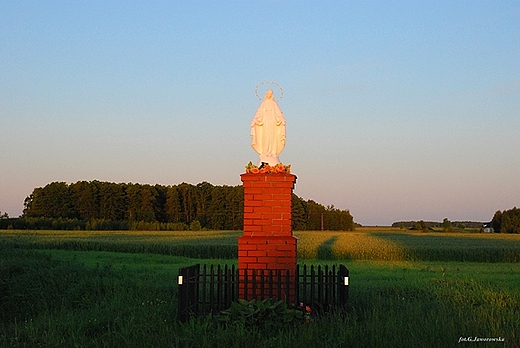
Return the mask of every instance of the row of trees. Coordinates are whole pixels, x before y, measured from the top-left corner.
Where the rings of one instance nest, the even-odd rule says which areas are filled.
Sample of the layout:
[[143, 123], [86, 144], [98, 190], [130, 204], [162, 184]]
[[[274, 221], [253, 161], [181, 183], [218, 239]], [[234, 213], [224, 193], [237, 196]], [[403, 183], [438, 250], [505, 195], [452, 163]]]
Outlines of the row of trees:
[[520, 208], [513, 207], [512, 209], [501, 212], [500, 210], [495, 213], [491, 222], [494, 232], [503, 233], [520, 233]]
[[472, 221], [451, 221], [447, 218], [444, 218], [442, 222], [434, 221], [403, 221], [395, 222], [390, 226], [394, 227], [398, 227], [402, 229], [421, 230], [427, 230], [438, 229], [442, 228], [443, 231], [463, 230], [467, 228], [482, 228], [482, 222]]
[[442, 222], [424, 221], [406, 221], [394, 222], [391, 227], [407, 228], [413, 230], [418, 230], [427, 231], [436, 228], [441, 228], [446, 232], [457, 230], [462, 230], [466, 228], [475, 228], [492, 227], [494, 233], [520, 233], [520, 208], [515, 207], [509, 210], [499, 211], [495, 213], [490, 223], [485, 223], [472, 221], [452, 222], [445, 218]]
[[[49, 224], [55, 228], [72, 229], [73, 224], [78, 229], [195, 229], [203, 228], [217, 230], [241, 230], [243, 222], [243, 186], [217, 186], [204, 182], [194, 185], [185, 183], [171, 186], [124, 183], [115, 183], [95, 181], [80, 181], [75, 183], [53, 182], [43, 187], [37, 188], [25, 199], [23, 215], [20, 219], [33, 226], [38, 221], [45, 222], [45, 228], [49, 228]], [[306, 201], [293, 194], [293, 228], [297, 230], [354, 230], [353, 218], [348, 210], [341, 210], [331, 206], [326, 207], [311, 200]]]

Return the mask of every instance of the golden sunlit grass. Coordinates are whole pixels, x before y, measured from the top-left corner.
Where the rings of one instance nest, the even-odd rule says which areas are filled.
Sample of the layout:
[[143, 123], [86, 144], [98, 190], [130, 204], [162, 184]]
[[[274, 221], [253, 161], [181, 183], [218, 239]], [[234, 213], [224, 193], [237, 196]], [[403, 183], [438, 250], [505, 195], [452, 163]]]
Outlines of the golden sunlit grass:
[[294, 233], [298, 238], [298, 254], [300, 258], [343, 260], [349, 259], [356, 260], [382, 260], [391, 261], [421, 260], [495, 262], [520, 262], [520, 235], [516, 235], [473, 233], [459, 233], [421, 232], [402, 230], [395, 228], [378, 228], [373, 227], [359, 229], [354, 232], [330, 231], [300, 231]]
[[310, 259], [376, 259], [380, 260], [389, 259], [401, 259], [400, 254], [402, 250], [394, 243], [364, 232], [356, 232], [308, 231], [294, 233], [298, 238], [298, 255], [303, 258]]
[[[419, 260], [494, 262], [520, 262], [520, 235], [459, 232], [446, 233], [438, 231], [422, 232], [386, 227], [358, 228], [355, 232], [335, 231], [295, 231], [294, 235], [298, 238], [298, 257], [302, 259], [410, 261]], [[237, 258], [237, 238], [243, 234], [239, 231], [54, 231], [40, 230], [36, 231], [4, 230], [0, 232], [0, 238], [5, 242], [27, 245], [33, 248], [44, 248], [75, 250], [99, 250], [129, 252], [144, 252], [192, 257], [215, 258]]]

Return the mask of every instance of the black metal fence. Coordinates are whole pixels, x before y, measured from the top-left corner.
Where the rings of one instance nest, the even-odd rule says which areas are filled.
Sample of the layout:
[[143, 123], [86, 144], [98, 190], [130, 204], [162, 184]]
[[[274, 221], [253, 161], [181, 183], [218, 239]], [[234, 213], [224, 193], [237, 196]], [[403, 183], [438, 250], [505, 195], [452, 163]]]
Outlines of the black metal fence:
[[[229, 308], [232, 302], [241, 298], [246, 300], [271, 298], [277, 300], [286, 300], [291, 305], [297, 305], [301, 303], [311, 307], [313, 311], [326, 312], [333, 308], [347, 308], [349, 272], [345, 266], [297, 266], [295, 275], [283, 270], [266, 270], [260, 269], [244, 271], [240, 271], [234, 266], [197, 265], [179, 269], [178, 282], [178, 320], [185, 321], [192, 315], [201, 315], [218, 312]], [[296, 283], [294, 285], [288, 283], [290, 279]]]

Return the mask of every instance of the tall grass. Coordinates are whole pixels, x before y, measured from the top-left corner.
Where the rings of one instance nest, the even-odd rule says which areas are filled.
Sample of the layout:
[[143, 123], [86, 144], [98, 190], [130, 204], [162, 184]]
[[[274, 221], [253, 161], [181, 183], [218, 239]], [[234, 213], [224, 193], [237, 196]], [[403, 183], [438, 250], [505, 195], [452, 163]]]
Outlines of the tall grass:
[[[436, 261], [505, 262], [520, 263], [520, 235], [502, 234], [410, 232], [393, 229], [385, 231], [381, 229], [371, 229], [365, 232], [319, 231], [297, 231], [293, 233], [298, 239], [298, 258], [303, 259], [334, 260]], [[38, 231], [0, 231], [0, 241], [25, 248], [48, 249], [110, 251], [132, 253], [149, 253], [201, 258], [237, 259], [237, 239], [242, 233], [235, 231], [156, 231]]]
[[6, 243], [16, 247], [39, 249], [53, 249], [87, 251], [108, 251], [128, 253], [149, 253], [167, 255], [175, 255], [196, 258], [232, 259], [237, 257], [237, 239], [242, 233], [233, 231], [190, 231], [162, 232], [124, 231], [63, 231], [37, 230], [29, 231], [15, 230], [13, 231], [0, 231], [0, 242]]
[[[348, 314], [336, 313], [320, 318], [314, 317], [309, 323], [266, 333], [254, 327], [246, 327], [239, 324], [229, 327], [219, 325], [211, 318], [195, 319], [183, 325], [175, 321], [177, 300], [174, 276], [177, 267], [191, 261], [170, 256], [100, 252], [52, 251], [22, 250], [0, 245], [0, 347], [267, 347], [456, 347], [460, 337], [505, 338], [500, 346], [517, 348], [520, 344], [518, 332], [520, 325], [520, 270], [511, 264], [415, 262], [384, 262], [362, 261], [348, 262], [351, 278]], [[479, 347], [496, 347], [491, 343], [479, 343]], [[194, 263], [205, 260], [190, 260]]]
[[337, 260], [371, 260], [394, 261], [458, 261], [481, 262], [520, 262], [520, 235], [484, 234], [456, 233], [414, 233], [395, 230], [386, 232], [371, 231], [367, 232], [307, 231], [299, 231], [294, 233], [298, 238], [298, 257], [304, 259]]

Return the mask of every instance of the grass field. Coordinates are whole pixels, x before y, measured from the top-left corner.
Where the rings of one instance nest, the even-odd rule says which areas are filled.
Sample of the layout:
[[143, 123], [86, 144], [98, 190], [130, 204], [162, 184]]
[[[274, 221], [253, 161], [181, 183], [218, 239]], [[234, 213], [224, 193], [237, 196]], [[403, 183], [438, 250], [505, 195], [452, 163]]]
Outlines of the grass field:
[[[354, 232], [330, 231], [297, 231], [293, 234], [298, 238], [298, 259], [317, 260], [370, 260], [397, 261], [461, 261], [484, 262], [520, 262], [520, 235], [505, 234], [417, 232], [411, 232], [394, 228], [362, 228]], [[128, 252], [135, 253], [148, 253], [183, 256], [198, 258], [237, 259], [237, 239], [242, 233], [235, 231], [184, 231], [178, 232], [160, 231], [156, 232], [140, 231], [19, 231], [0, 230], [0, 237], [4, 242], [31, 248]]]
[[[176, 322], [176, 278], [178, 268], [198, 263], [232, 264], [237, 261], [224, 250], [236, 249], [236, 239], [241, 232], [142, 232], [0, 231], [0, 347], [337, 347], [457, 347], [476, 344], [480, 347], [520, 347], [520, 268], [518, 259], [520, 236], [465, 233], [409, 233], [401, 230], [366, 229], [353, 232], [297, 232], [300, 263], [315, 264], [345, 264], [350, 271], [349, 315], [332, 314], [292, 328], [266, 332], [250, 327], [221, 327], [208, 317], [183, 324]], [[466, 338], [503, 339], [502, 342], [458, 342]], [[468, 262], [466, 258], [491, 260], [487, 262]], [[220, 254], [213, 258], [212, 253], [219, 250]]]

